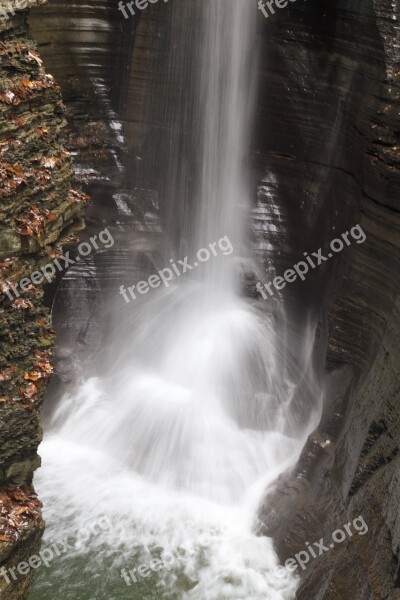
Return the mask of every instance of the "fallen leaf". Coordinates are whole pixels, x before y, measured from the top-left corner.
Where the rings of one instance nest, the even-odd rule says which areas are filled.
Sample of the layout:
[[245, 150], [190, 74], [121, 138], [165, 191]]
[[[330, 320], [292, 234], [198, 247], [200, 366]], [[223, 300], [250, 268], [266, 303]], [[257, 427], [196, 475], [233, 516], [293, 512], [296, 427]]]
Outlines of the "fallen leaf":
[[42, 376], [43, 375], [39, 372], [35, 371], [31, 372], [26, 372], [24, 375], [24, 379], [30, 381], [38, 381]]

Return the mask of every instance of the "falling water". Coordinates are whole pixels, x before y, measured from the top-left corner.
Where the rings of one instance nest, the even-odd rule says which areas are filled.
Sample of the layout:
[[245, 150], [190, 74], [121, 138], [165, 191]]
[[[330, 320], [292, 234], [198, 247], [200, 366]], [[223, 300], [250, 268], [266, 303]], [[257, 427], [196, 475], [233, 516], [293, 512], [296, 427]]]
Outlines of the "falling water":
[[[44, 465], [35, 482], [44, 501], [48, 527], [46, 540], [71, 536], [89, 521], [106, 514], [113, 526], [106, 537], [96, 537], [59, 561], [50, 572], [40, 575], [33, 598], [45, 598], [50, 581], [62, 598], [183, 598], [199, 600], [293, 599], [297, 583], [293, 575], [277, 576], [277, 560], [271, 540], [253, 535], [257, 507], [268, 486], [295, 461], [316, 416], [319, 390], [312, 373], [313, 330], [297, 343], [298, 356], [291, 353], [288, 327], [281, 308], [271, 314], [240, 297], [239, 261], [251, 253], [246, 238], [246, 216], [250, 207], [248, 180], [245, 165], [248, 156], [256, 63], [256, 8], [247, 0], [203, 0], [198, 52], [198, 96], [191, 119], [197, 142], [197, 170], [195, 174], [194, 231], [191, 246], [192, 254], [227, 235], [233, 251], [213, 257], [196, 272], [164, 290], [154, 290], [134, 306], [123, 324], [123, 330], [108, 354], [108, 373], [89, 379], [61, 400], [41, 450]], [[195, 550], [179, 563], [128, 586], [119, 575], [122, 568], [133, 569], [159, 555], [161, 551], [187, 544]], [[298, 424], [299, 406], [309, 413], [306, 423]]]
[[[195, 243], [198, 249], [224, 235], [228, 235], [235, 248], [236, 256], [244, 252], [244, 231], [246, 220], [246, 211], [250, 203], [245, 161], [248, 156], [251, 127], [251, 117], [254, 99], [254, 72], [257, 67], [256, 38], [256, 12], [248, 2], [236, 0], [232, 2], [205, 2], [203, 6], [203, 32], [199, 57], [200, 88], [199, 95], [201, 101], [198, 107], [197, 122], [201, 159], [199, 172]], [[212, 262], [207, 274], [214, 286], [234, 288], [238, 285], [231, 266], [222, 259]]]

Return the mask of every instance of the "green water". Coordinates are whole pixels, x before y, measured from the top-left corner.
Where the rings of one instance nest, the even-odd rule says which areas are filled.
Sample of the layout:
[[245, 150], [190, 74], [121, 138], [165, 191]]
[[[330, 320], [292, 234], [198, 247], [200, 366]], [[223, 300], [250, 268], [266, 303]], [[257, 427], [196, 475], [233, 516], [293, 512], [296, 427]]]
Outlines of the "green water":
[[[156, 599], [177, 600], [196, 586], [196, 581], [191, 579], [184, 573], [184, 569], [177, 566], [169, 569], [163, 568], [157, 571], [148, 568], [142, 577], [136, 572], [140, 565], [149, 564], [150, 560], [144, 561], [143, 556], [132, 554], [130, 559], [125, 556], [121, 562], [121, 554], [103, 546], [99, 551], [102, 555], [101, 566], [94, 555], [54, 559], [48, 568], [44, 566], [37, 570], [34, 585], [28, 600], [53, 600], [57, 598], [64, 600], [150, 600]], [[130, 580], [129, 586], [121, 575], [122, 564], [126, 569], [126, 575]], [[205, 564], [205, 552], [200, 552], [196, 559], [201, 563]], [[128, 571], [135, 569], [133, 576], [136, 582], [129, 576]], [[158, 555], [152, 552], [153, 557]]]

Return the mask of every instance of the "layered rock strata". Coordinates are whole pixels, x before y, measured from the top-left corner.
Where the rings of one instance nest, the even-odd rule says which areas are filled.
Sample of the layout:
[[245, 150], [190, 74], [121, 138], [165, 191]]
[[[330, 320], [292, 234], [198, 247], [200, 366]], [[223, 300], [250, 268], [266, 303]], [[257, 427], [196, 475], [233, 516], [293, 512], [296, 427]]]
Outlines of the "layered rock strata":
[[[270, 56], [275, 68], [265, 72], [264, 99], [261, 106], [270, 106], [277, 122], [284, 118], [292, 125], [278, 132], [265, 113], [261, 116], [272, 141], [259, 141], [259, 161], [273, 171], [286, 190], [285, 215], [298, 214], [298, 229], [289, 226], [280, 261], [288, 251], [294, 256], [312, 248], [306, 238], [310, 235], [314, 249], [325, 244], [352, 225], [360, 223], [368, 239], [348, 250], [337, 263], [325, 267], [324, 279], [313, 274], [299, 293], [308, 294], [310, 303], [323, 301], [328, 318], [328, 340], [326, 360], [326, 391], [321, 425], [310, 437], [293, 472], [281, 478], [275, 491], [267, 496], [261, 511], [262, 533], [274, 536], [282, 561], [308, 549], [306, 544], [323, 539], [329, 550], [310, 558], [304, 571], [298, 567], [301, 582], [297, 597], [301, 600], [379, 600], [400, 598], [399, 446], [400, 442], [399, 331], [400, 204], [398, 194], [400, 179], [399, 133], [400, 129], [399, 10], [388, 0], [361, 3], [337, 1], [327, 7], [315, 2], [297, 5], [288, 12], [285, 21], [273, 20], [268, 24]], [[354, 533], [331, 547], [333, 533], [361, 515], [369, 527], [363, 536]]]
[[[368, 535], [352, 537], [311, 562], [302, 574], [298, 597], [310, 600], [374, 600], [399, 598], [399, 549], [400, 545], [398, 451], [400, 441], [399, 404], [399, 199], [399, 8], [389, 0], [306, 0], [298, 0], [265, 19], [260, 11], [261, 59], [259, 63], [259, 91], [253, 149], [254, 187], [260, 189], [254, 215], [254, 237], [257, 254], [265, 266], [273, 264], [278, 275], [301, 259], [304, 251], [313, 252], [356, 224], [360, 224], [368, 237], [363, 245], [355, 244], [308, 276], [307, 280], [284, 291], [295, 299], [298, 321], [306, 323], [310, 312], [326, 314], [328, 342], [317, 349], [326, 360], [326, 391], [321, 425], [310, 438], [293, 473], [280, 481], [275, 495], [267, 498], [260, 512], [264, 525], [262, 532], [274, 536], [282, 561], [304, 549], [306, 541], [330, 540], [331, 533], [361, 514], [369, 526]], [[172, 106], [183, 90], [178, 85], [187, 66], [193, 32], [185, 26], [185, 2], [168, 2], [168, 12], [156, 5], [143, 12], [138, 23], [130, 29], [116, 9], [108, 11], [104, 0], [85, 5], [56, 0], [43, 11], [43, 17], [55, 24], [52, 48], [43, 47], [50, 59], [56, 47], [61, 55], [68, 32], [69, 48], [60, 67], [69, 94], [74, 95], [74, 81], [67, 79], [69, 64], [77, 64], [81, 76], [100, 74], [105, 100], [112, 102], [128, 134], [125, 142], [131, 150], [133, 178], [143, 177], [146, 186], [157, 182], [161, 194], [167, 197], [168, 180], [182, 172], [178, 164], [174, 172], [168, 162], [168, 145], [175, 143], [179, 127], [167, 129], [166, 89]], [[87, 19], [96, 19], [96, 44], [111, 63], [118, 58], [118, 78], [104, 77], [104, 64], [92, 46], [92, 31], [86, 30]], [[177, 71], [168, 68], [168, 33], [173, 30], [169, 51], [176, 54]], [[81, 105], [92, 120], [93, 93]], [[60, 14], [79, 24], [76, 29], [63, 26]], [[122, 45], [114, 44], [116, 31]]]
[[[52, 372], [52, 351], [54, 339], [48, 311], [43, 302], [43, 285], [47, 279], [38, 275], [40, 267], [50, 264], [62, 254], [61, 244], [80, 221], [85, 198], [84, 194], [70, 189], [73, 170], [70, 154], [60, 144], [60, 136], [65, 121], [60, 89], [51, 75], [47, 74], [34, 43], [27, 33], [26, 12], [19, 9], [21, 3], [14, 0], [6, 5], [7, 13], [0, 17], [0, 320], [0, 566], [5, 568], [10, 575], [0, 577], [0, 595], [3, 600], [27, 598], [33, 570], [27, 576], [14, 569], [14, 576], [8, 571], [39, 550], [43, 524], [37, 499], [32, 486], [33, 472], [41, 464], [37, 451], [41, 438], [40, 409], [47, 382]], [[29, 0], [24, 6], [34, 7], [43, 4], [44, 0]]]

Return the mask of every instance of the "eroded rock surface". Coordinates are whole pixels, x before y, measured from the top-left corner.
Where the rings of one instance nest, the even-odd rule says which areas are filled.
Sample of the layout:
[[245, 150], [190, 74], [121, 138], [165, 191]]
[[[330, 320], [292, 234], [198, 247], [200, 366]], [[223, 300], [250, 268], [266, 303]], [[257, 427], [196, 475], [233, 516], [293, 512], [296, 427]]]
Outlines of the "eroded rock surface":
[[[400, 498], [398, 454], [400, 439], [399, 406], [399, 169], [400, 93], [398, 5], [390, 0], [298, 0], [266, 19], [259, 13], [261, 46], [260, 83], [253, 148], [254, 190], [259, 185], [253, 220], [256, 251], [266, 267], [273, 262], [282, 272], [302, 258], [304, 251], [315, 251], [358, 223], [368, 236], [364, 244], [354, 245], [286, 292], [301, 305], [296, 307], [299, 320], [306, 320], [310, 308], [328, 324], [327, 346], [318, 348], [322, 357], [326, 355], [326, 395], [321, 425], [309, 439], [294, 472], [281, 479], [274, 495], [267, 498], [260, 512], [266, 534], [274, 536], [282, 560], [305, 548], [305, 542], [331, 538], [332, 532], [361, 514], [370, 528], [365, 536], [354, 536], [307, 565], [297, 597], [306, 600], [393, 600], [399, 597]], [[166, 203], [173, 201], [168, 195], [182, 172], [180, 165], [169, 164], [168, 146], [179, 138], [183, 148], [191, 147], [178, 125], [172, 132], [165, 125], [167, 93], [170, 104], [185, 91], [181, 72], [191, 79], [187, 60], [189, 43], [184, 2], [175, 0], [164, 7], [150, 6], [136, 22], [124, 22], [116, 7], [108, 9], [103, 0], [84, 5], [55, 0], [42, 13], [53, 25], [52, 48], [42, 47], [49, 56], [64, 56], [52, 69], [59, 71], [74, 121], [94, 122], [96, 98], [107, 109], [112, 106], [122, 126], [129, 153], [130, 182], [143, 181], [144, 186], [156, 185]], [[85, 89], [68, 75], [71, 64], [89, 81]], [[93, 34], [84, 26], [88, 19], [96, 19], [96, 49], [90, 50]], [[178, 70], [168, 69], [168, 59], [174, 54]], [[82, 155], [89, 146], [86, 135], [79, 143]], [[117, 145], [107, 137], [102, 138], [111, 153]], [[109, 66], [115, 61], [115, 76], [111, 78]], [[187, 170], [193, 158], [187, 153]], [[72, 147], [78, 140], [72, 131]], [[68, 38], [68, 52], [63, 53]], [[44, 28], [36, 21], [39, 32]]]
[[[32, 274], [62, 255], [61, 243], [80, 220], [85, 195], [70, 189], [73, 170], [70, 155], [60, 144], [60, 133], [65, 124], [60, 88], [46, 71], [34, 43], [27, 33], [26, 12], [18, 10], [15, 0], [7, 5], [16, 13], [0, 16], [0, 323], [0, 446], [2, 450], [0, 460], [0, 566], [10, 569], [39, 550], [43, 524], [40, 514], [40, 502], [36, 499], [32, 485], [33, 472], [41, 464], [37, 451], [41, 439], [40, 412], [42, 398], [52, 371], [52, 351], [54, 338], [48, 312], [43, 303], [43, 284], [47, 280], [37, 274], [35, 282], [31, 279]], [[1, 576], [0, 581], [0, 597], [5, 600], [17, 600], [28, 597], [33, 572], [32, 568], [27, 576], [15, 571], [16, 578]], [[43, 4], [43, 0], [28, 0], [29, 8]]]
[[[262, 532], [274, 536], [281, 558], [285, 560], [306, 549], [305, 543], [331, 539], [334, 531], [361, 514], [369, 528], [368, 534], [347, 536], [345, 541], [310, 562], [300, 574], [303, 579], [297, 597], [302, 600], [393, 599], [400, 597], [399, 563], [400, 529], [399, 446], [400, 442], [399, 331], [400, 204], [399, 199], [399, 130], [400, 100], [398, 7], [388, 0], [361, 3], [347, 2], [296, 4], [285, 22], [268, 24], [280, 68], [273, 77], [273, 91], [265, 91], [266, 97], [283, 120], [283, 112], [269, 95], [279, 93], [279, 101], [291, 126], [278, 133], [266, 123], [274, 141], [262, 149], [268, 165], [274, 165], [281, 173], [281, 181], [290, 172], [288, 187], [300, 177], [302, 190], [288, 193], [287, 203], [306, 208], [300, 219], [301, 230], [292, 230], [292, 246], [301, 254], [305, 237], [319, 228], [323, 231], [324, 244], [351, 224], [360, 223], [367, 236], [366, 242], [349, 250], [346, 263], [328, 275], [325, 296], [328, 324], [326, 391], [323, 416], [318, 430], [310, 437], [295, 471], [281, 478], [276, 490], [266, 498], [260, 514], [265, 526]], [[294, 161], [305, 166], [302, 175], [292, 168]], [[301, 140], [301, 145], [292, 138], [294, 130]]]

